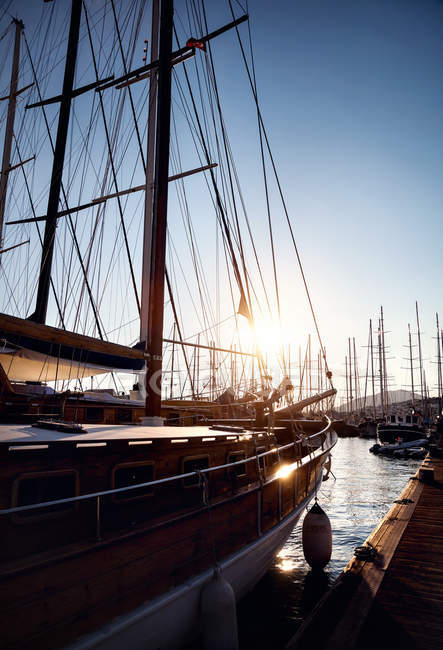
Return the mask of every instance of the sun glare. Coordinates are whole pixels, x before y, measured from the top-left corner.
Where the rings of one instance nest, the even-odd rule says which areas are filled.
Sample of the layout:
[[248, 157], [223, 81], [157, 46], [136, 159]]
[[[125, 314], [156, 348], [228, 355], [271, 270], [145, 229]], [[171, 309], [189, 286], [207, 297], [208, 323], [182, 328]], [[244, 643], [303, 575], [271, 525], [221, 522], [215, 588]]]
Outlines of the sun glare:
[[296, 469], [297, 465], [297, 463], [290, 463], [292, 464], [287, 464], [283, 465], [277, 470], [276, 474], [276, 478], [282, 479], [286, 478]]
[[281, 562], [277, 564], [277, 568], [286, 573], [291, 571], [295, 568], [295, 564], [292, 559], [286, 558], [281, 561]]
[[275, 355], [281, 353], [282, 339], [282, 334], [280, 326], [271, 319], [257, 319], [254, 324], [254, 330], [256, 343], [262, 354]]

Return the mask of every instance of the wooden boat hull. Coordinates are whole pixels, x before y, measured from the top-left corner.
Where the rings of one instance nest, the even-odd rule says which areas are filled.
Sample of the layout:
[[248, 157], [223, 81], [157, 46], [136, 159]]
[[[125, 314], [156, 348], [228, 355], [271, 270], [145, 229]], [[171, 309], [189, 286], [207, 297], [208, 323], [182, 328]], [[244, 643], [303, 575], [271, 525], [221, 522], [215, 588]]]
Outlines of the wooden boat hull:
[[[124, 647], [134, 650], [150, 648], [161, 650], [174, 650], [181, 647], [191, 640], [199, 629], [201, 589], [211, 577], [214, 569], [209, 569], [159, 598], [143, 604], [126, 615], [120, 616], [95, 632], [82, 638], [68, 646], [67, 650], [120, 650]], [[250, 591], [264, 575], [271, 564], [275, 555], [285, 542], [312, 496], [311, 494], [289, 515], [275, 528], [220, 563], [223, 578], [230, 583], [238, 600]]]
[[[61, 435], [62, 439], [55, 440], [58, 432], [39, 430], [24, 440], [28, 428], [5, 428], [9, 435], [0, 448], [6, 464], [0, 496], [3, 503], [3, 536], [0, 542], [4, 561], [0, 571], [0, 641], [2, 648], [58, 649], [83, 639], [78, 647], [176, 648], [198, 629], [199, 592], [218, 562], [239, 599], [260, 579], [321, 482], [324, 465], [337, 438], [331, 430], [295, 442], [290, 430], [278, 429], [275, 434], [240, 434], [201, 427], [180, 429], [174, 428], [117, 427], [114, 439], [98, 425], [88, 433]], [[28, 485], [50, 477], [71, 477], [85, 487], [66, 510], [43, 512], [41, 498], [35, 506], [20, 506]], [[116, 489], [118, 472], [149, 467], [156, 461], [156, 488], [138, 488], [131, 499], [127, 493], [100, 492], [109, 483]], [[185, 480], [187, 463], [206, 455], [211, 458], [206, 491], [197, 474]], [[294, 464], [294, 471], [285, 479], [279, 479], [276, 472], [282, 464]], [[267, 450], [264, 464], [255, 454], [255, 449]], [[174, 485], [167, 482], [173, 473]]]

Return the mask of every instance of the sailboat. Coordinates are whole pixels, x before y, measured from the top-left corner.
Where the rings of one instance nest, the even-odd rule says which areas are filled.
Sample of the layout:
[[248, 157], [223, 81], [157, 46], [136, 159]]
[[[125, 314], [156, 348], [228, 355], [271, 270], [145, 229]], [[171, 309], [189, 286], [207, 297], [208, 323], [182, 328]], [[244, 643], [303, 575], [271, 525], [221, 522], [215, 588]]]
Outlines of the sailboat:
[[[310, 421], [306, 429], [297, 414], [303, 407], [336, 394], [332, 387], [300, 404], [288, 405], [277, 420], [273, 409], [286, 390], [263, 391], [250, 403], [255, 415], [241, 425], [169, 426], [162, 416], [162, 368], [164, 353], [164, 318], [167, 227], [171, 129], [171, 78], [175, 65], [185, 69], [187, 59], [204, 55], [211, 71], [210, 42], [248, 19], [246, 14], [211, 32], [202, 16], [198, 34], [188, 34], [185, 45], [173, 48], [174, 21], [172, 0], [153, 3], [151, 61], [136, 69], [125, 66], [121, 76], [107, 76], [74, 88], [76, 55], [82, 13], [92, 42], [101, 36], [84, 2], [73, 0], [62, 93], [48, 100], [39, 99], [37, 108], [59, 103], [59, 117], [47, 211], [42, 219], [34, 214], [28, 224], [44, 223], [35, 310], [27, 317], [5, 314], [0, 315], [3, 344], [3, 373], [2, 410], [6, 409], [17, 391], [7, 372], [15, 361], [29, 379], [44, 360], [44, 377], [58, 380], [75, 371], [85, 377], [107, 368], [145, 372], [146, 404], [140, 423], [116, 424], [112, 405], [107, 419], [105, 401], [85, 406], [81, 398], [65, 393], [63, 410], [57, 409], [58, 397], [45, 393], [46, 404], [58, 411], [52, 416], [28, 424], [21, 421], [0, 425], [1, 477], [0, 481], [1, 553], [1, 639], [3, 648], [123, 648], [180, 648], [198, 637], [204, 612], [201, 607], [206, 585], [221, 578], [239, 600], [263, 575], [320, 485], [336, 439], [328, 417]], [[144, 229], [140, 340], [132, 346], [106, 340], [97, 314], [93, 313], [95, 337], [66, 328], [65, 310], [58, 311], [61, 327], [46, 324], [51, 289], [55, 313], [62, 304], [54, 290], [56, 271], [52, 266], [58, 221], [78, 213], [80, 208], [60, 207], [63, 173], [68, 165], [64, 158], [72, 102], [90, 92], [99, 98], [95, 108], [100, 111], [102, 95], [144, 80], [149, 79], [150, 106], [148, 152], [143, 193], [148, 215]], [[226, 251], [240, 295], [240, 311], [252, 318], [246, 278], [235, 254], [234, 232], [223, 222]], [[95, 262], [91, 255], [80, 269], [91, 304], [93, 291], [88, 281]], [[88, 424], [80, 408], [103, 409], [99, 424]], [[80, 144], [92, 155], [96, 144], [89, 130]], [[71, 277], [62, 274], [61, 283], [69, 294]], [[222, 197], [216, 192], [217, 211], [223, 215]], [[112, 198], [124, 195], [115, 182]], [[213, 182], [211, 161], [203, 166]], [[256, 353], [257, 366], [263, 368], [263, 359]], [[91, 200], [88, 207], [96, 208], [100, 201]], [[116, 295], [109, 305], [115, 313]], [[186, 343], [180, 333], [176, 345]], [[74, 273], [74, 265], [61, 271]], [[110, 44], [119, 43], [120, 32]], [[81, 309], [75, 322], [82, 323]], [[332, 377], [324, 359], [328, 380]]]
[[[411, 379], [411, 404], [404, 408], [397, 407], [393, 404], [388, 405], [388, 399], [389, 393], [387, 387], [386, 356], [383, 310], [382, 307], [378, 337], [379, 357], [380, 393], [383, 418], [377, 424], [377, 434], [378, 442], [370, 448], [371, 453], [393, 455], [400, 457], [407, 457], [412, 453], [417, 453], [420, 458], [427, 443], [429, 432], [424, 423], [422, 415], [415, 406], [414, 399], [414, 372], [412, 350], [411, 328], [408, 323], [409, 356]], [[420, 332], [417, 312], [418, 336]], [[420, 370], [421, 368], [421, 350], [420, 352]]]

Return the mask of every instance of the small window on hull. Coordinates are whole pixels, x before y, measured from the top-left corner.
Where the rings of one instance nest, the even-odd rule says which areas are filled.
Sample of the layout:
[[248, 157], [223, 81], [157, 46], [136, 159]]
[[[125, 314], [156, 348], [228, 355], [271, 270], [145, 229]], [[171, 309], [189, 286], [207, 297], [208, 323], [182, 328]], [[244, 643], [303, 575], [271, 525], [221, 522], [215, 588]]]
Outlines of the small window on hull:
[[409, 415], [407, 415], [405, 419], [406, 421], [406, 423], [410, 424], [411, 422], [411, 416]]
[[[236, 477], [241, 477], [246, 476], [246, 463], [240, 463], [237, 465], [232, 466], [234, 467], [229, 468], [229, 474], [231, 478]], [[234, 463], [245, 459], [246, 455], [244, 451], [237, 451], [229, 454], [228, 459], [228, 463]]]
[[[200, 456], [186, 457], [182, 460], [182, 465], [181, 472], [184, 474], [197, 471], [198, 470], [203, 470], [209, 468], [209, 455], [198, 455]], [[183, 486], [188, 487], [199, 486], [199, 479], [198, 475], [183, 478]]]
[[[113, 470], [113, 475], [112, 488], [122, 488], [150, 482], [154, 480], [154, 463], [141, 462], [139, 463], [127, 463], [118, 465]], [[121, 502], [152, 496], [154, 491], [152, 486], [146, 486], [124, 491], [113, 495], [114, 500]]]
[[[70, 498], [78, 495], [78, 476], [76, 471], [57, 471], [45, 473], [41, 472], [21, 476], [14, 482], [13, 489], [13, 507], [17, 507], [24, 506]], [[24, 511], [15, 515], [16, 519], [24, 520], [52, 516], [55, 514], [65, 513], [74, 510], [76, 504], [73, 502], [62, 504], [58, 504], [51, 506]]]

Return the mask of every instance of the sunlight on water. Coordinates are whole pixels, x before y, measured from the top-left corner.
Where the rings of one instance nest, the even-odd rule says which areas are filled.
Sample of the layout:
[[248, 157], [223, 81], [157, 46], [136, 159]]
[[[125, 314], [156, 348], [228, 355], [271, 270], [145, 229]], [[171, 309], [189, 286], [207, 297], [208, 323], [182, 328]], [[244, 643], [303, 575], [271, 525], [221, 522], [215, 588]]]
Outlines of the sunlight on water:
[[331, 560], [325, 570], [318, 575], [313, 574], [303, 556], [301, 537], [303, 515], [275, 560], [274, 565], [252, 593], [239, 605], [239, 630], [241, 650], [283, 647], [327, 588], [338, 576], [352, 557], [355, 547], [362, 544], [401, 493], [408, 480], [416, 471], [422, 461], [409, 459], [396, 459], [370, 454], [369, 449], [375, 441], [361, 438], [345, 438], [339, 440], [334, 450], [330, 478], [322, 484], [318, 497], [319, 503], [328, 515], [332, 526], [333, 548]]

